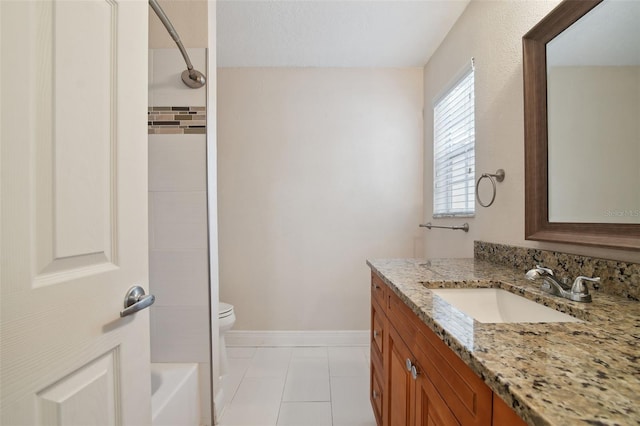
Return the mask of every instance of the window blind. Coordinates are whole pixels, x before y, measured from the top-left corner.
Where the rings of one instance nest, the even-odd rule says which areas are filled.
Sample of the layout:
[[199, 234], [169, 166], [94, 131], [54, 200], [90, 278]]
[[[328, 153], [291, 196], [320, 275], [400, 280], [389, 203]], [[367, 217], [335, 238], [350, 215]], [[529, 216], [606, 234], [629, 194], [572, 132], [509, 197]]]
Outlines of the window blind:
[[475, 138], [474, 73], [472, 65], [463, 75], [436, 103], [434, 109], [434, 217], [455, 216], [473, 216], [475, 211]]

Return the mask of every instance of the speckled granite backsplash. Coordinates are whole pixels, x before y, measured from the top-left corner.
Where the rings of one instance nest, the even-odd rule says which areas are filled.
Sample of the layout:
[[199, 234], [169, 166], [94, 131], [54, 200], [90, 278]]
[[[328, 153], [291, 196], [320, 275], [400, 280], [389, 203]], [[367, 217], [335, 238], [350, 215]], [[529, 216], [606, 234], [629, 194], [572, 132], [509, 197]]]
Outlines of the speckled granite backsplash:
[[560, 277], [567, 277], [571, 280], [580, 275], [592, 277], [601, 277], [600, 291], [634, 300], [640, 300], [640, 264], [611, 260], [601, 259], [550, 251], [479, 241], [474, 241], [474, 258], [484, 260], [498, 264], [517, 268], [525, 272], [538, 264], [551, 268]]

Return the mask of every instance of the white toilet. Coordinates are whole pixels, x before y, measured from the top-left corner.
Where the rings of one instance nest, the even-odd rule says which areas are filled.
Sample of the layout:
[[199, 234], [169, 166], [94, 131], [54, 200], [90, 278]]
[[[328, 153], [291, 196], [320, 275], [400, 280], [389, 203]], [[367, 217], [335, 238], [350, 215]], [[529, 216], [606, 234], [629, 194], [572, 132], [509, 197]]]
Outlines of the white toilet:
[[220, 350], [219, 352], [220, 368], [219, 372], [221, 377], [225, 375], [228, 371], [227, 351], [226, 350], [225, 335], [233, 326], [236, 320], [236, 318], [233, 305], [223, 302], [219, 302], [219, 312], [218, 316], [219, 320], [219, 340]]

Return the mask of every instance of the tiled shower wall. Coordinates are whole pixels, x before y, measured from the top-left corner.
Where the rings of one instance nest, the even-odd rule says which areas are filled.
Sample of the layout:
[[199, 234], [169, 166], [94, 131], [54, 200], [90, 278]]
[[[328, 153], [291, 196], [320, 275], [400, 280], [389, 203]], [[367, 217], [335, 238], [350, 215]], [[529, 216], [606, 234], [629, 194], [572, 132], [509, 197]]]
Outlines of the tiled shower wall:
[[[206, 89], [189, 89], [181, 82], [180, 74], [186, 68], [178, 49], [151, 49], [149, 53], [149, 204], [150, 290], [157, 298], [151, 309], [151, 362], [184, 363], [198, 363], [200, 374], [202, 424], [210, 425], [211, 399], [209, 380], [210, 369], [209, 302], [207, 230], [206, 155], [206, 129], [205, 119]], [[196, 69], [205, 72], [206, 49], [187, 49]]]
[[206, 134], [206, 107], [196, 106], [150, 106], [148, 110], [148, 134]]

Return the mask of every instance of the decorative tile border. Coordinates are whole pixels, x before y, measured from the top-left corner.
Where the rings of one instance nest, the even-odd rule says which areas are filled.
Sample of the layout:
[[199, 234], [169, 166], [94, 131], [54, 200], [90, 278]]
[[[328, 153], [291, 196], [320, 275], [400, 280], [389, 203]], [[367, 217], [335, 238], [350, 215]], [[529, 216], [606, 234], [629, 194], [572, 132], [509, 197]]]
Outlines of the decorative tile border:
[[613, 260], [608, 260], [558, 252], [479, 241], [474, 241], [474, 258], [483, 260], [520, 269], [523, 273], [537, 264], [543, 265], [554, 270], [559, 277], [567, 277], [571, 280], [580, 275], [592, 277], [601, 277], [600, 291], [634, 300], [640, 300], [640, 264]]
[[202, 106], [169, 106], [165, 107], [148, 107], [148, 134], [206, 134], [206, 107]]

